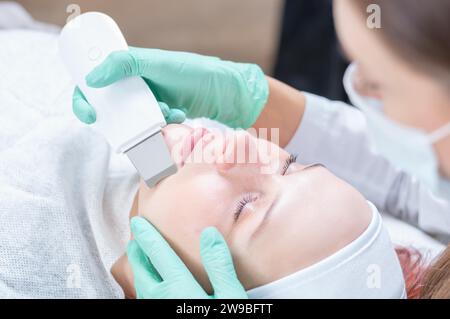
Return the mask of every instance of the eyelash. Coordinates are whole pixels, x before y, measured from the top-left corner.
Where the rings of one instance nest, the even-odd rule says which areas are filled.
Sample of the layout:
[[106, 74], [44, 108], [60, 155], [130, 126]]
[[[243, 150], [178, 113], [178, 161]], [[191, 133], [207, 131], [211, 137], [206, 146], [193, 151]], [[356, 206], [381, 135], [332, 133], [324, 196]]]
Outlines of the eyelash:
[[254, 194], [247, 194], [239, 201], [236, 207], [234, 217], [235, 221], [237, 220], [242, 212], [246, 205], [257, 200], [258, 197]]
[[295, 163], [297, 159], [297, 155], [290, 155], [286, 161], [285, 162], [282, 171], [281, 175], [285, 175], [291, 164]]
[[[258, 197], [254, 194], [247, 194], [239, 201], [236, 207], [234, 217], [235, 221], [237, 220], [242, 212], [246, 205], [257, 200]], [[285, 175], [290, 165], [296, 162], [298, 156], [294, 155], [290, 155], [286, 160], [283, 167], [282, 171], [282, 175]]]

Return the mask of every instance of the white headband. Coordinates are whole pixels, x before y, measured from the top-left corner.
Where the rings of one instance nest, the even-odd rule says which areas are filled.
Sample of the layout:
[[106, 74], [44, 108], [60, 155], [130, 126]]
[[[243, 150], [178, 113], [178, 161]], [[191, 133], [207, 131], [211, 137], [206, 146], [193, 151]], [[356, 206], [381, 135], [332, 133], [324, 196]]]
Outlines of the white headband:
[[383, 227], [381, 217], [373, 204], [369, 203], [372, 208], [373, 216], [370, 224], [363, 234], [351, 243], [334, 254], [315, 264], [274, 282], [248, 291], [248, 297], [258, 299], [275, 299], [280, 298], [295, 299], [324, 298], [328, 299], [343, 298], [359, 299], [372, 298], [405, 298], [406, 296], [403, 276], [399, 261], [387, 232]]

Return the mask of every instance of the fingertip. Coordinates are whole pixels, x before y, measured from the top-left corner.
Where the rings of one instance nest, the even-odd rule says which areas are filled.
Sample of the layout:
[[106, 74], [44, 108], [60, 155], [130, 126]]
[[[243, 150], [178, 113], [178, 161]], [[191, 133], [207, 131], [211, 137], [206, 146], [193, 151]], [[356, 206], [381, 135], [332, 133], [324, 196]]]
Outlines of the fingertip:
[[90, 109], [85, 113], [83, 115], [83, 122], [89, 125], [90, 125], [96, 122], [96, 115], [95, 111], [92, 110], [94, 109]]
[[137, 75], [139, 69], [138, 64], [132, 52], [128, 50], [120, 50], [110, 53], [108, 56], [103, 62], [92, 70], [85, 78], [87, 85], [94, 88], [101, 88], [112, 84], [124, 78]]
[[151, 225], [147, 220], [142, 217], [136, 216], [138, 217], [133, 217], [131, 220], [130, 225], [132, 232], [135, 236], [140, 236], [138, 235], [150, 229], [152, 229]]
[[73, 113], [74, 111], [75, 116], [82, 122], [89, 125], [95, 123], [96, 121], [96, 116], [95, 111], [89, 109], [85, 109], [81, 111], [78, 109], [74, 108]]
[[213, 247], [219, 244], [221, 244], [225, 242], [223, 237], [219, 231], [214, 227], [208, 227], [202, 231], [200, 238], [200, 240], [202, 248]]
[[179, 124], [183, 123], [186, 119], [186, 113], [179, 109], [171, 109], [169, 114], [167, 118], [167, 122], [173, 124]]
[[126, 248], [127, 253], [127, 257], [128, 255], [129, 257], [135, 255], [139, 247], [136, 241], [135, 240], [131, 240], [127, 245], [127, 250]]
[[166, 103], [162, 102], [158, 102], [158, 103], [166, 121], [169, 124], [179, 124], [183, 123], [186, 119], [186, 117], [185, 112], [184, 112], [180, 109], [174, 108], [170, 108]]
[[104, 71], [101, 64], [95, 68], [87, 75], [85, 79], [86, 83], [89, 87], [96, 88], [100, 88], [104, 86], [105, 86], [105, 81], [103, 75]]
[[162, 102], [158, 102], [160, 109], [163, 114], [163, 115], [166, 119], [170, 114], [170, 109], [168, 105], [166, 103]]
[[76, 97], [74, 97], [73, 102], [73, 112], [78, 119], [82, 122], [86, 124], [92, 124], [96, 122], [96, 113], [95, 111], [89, 103], [81, 97], [80, 98]]

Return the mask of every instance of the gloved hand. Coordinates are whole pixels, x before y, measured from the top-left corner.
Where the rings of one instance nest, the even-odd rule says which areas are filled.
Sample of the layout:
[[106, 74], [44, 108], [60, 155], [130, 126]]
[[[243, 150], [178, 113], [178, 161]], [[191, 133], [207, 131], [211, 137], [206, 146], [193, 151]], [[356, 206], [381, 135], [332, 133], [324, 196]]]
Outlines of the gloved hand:
[[164, 298], [179, 299], [203, 299], [207, 298], [214, 299], [248, 298], [246, 292], [237, 278], [230, 253], [224, 239], [217, 229], [212, 227], [206, 229], [202, 232], [200, 242], [200, 252], [203, 263], [214, 291], [213, 295], [208, 295], [198, 283], [185, 265], [155, 228], [142, 217], [134, 217], [131, 222], [131, 228], [135, 239], [128, 244], [127, 253], [134, 275], [134, 279], [137, 298], [149, 298], [160, 299]]
[[[267, 81], [263, 72], [257, 65], [224, 61], [218, 58], [183, 52], [175, 52], [151, 49], [134, 48], [130, 47], [129, 51], [118, 51], [111, 54], [85, 78], [89, 86], [97, 88], [103, 87], [129, 76], [142, 76], [157, 99], [166, 103], [171, 108], [182, 106], [189, 118], [204, 117], [216, 120], [234, 128], [247, 128], [253, 125], [267, 102], [269, 91]], [[74, 112], [80, 120], [84, 122], [88, 119], [95, 122], [95, 112], [89, 105], [79, 91], [75, 89], [73, 101]]]
[[[87, 101], [84, 95], [80, 89], [77, 86], [74, 91], [72, 100], [73, 104], [73, 111], [74, 113], [80, 121], [86, 124], [91, 124], [96, 122], [96, 114], [94, 109]], [[167, 123], [171, 124], [176, 123], [182, 123], [186, 118], [184, 111], [177, 108], [170, 108], [166, 103], [162, 102], [158, 102], [158, 103]]]

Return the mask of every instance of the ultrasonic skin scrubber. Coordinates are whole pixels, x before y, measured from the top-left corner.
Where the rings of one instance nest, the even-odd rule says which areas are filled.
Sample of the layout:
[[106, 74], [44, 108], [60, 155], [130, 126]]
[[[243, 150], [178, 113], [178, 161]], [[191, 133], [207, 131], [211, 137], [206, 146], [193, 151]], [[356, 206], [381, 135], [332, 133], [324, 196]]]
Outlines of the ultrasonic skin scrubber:
[[177, 169], [160, 130], [167, 124], [156, 99], [142, 78], [138, 77], [130, 77], [103, 88], [92, 88], [86, 85], [85, 77], [111, 53], [118, 50], [128, 50], [128, 45], [119, 28], [112, 18], [102, 13], [94, 12], [88, 12], [77, 17], [68, 22], [62, 31], [59, 40], [59, 48], [62, 59], [73, 79], [96, 112], [96, 121], [92, 126], [104, 136], [116, 152], [126, 154], [133, 164], [141, 177], [149, 187], [153, 186], [161, 180], [175, 173]]

